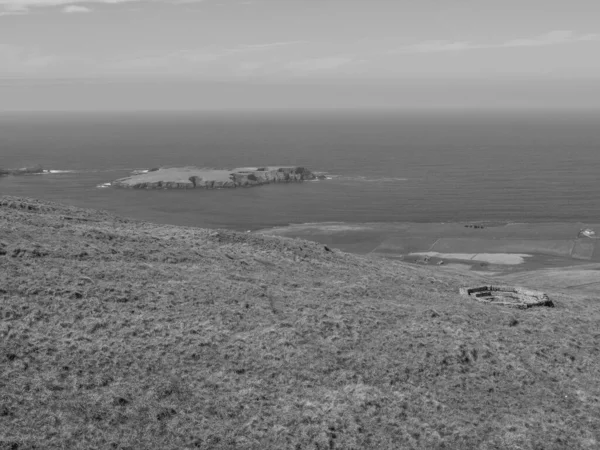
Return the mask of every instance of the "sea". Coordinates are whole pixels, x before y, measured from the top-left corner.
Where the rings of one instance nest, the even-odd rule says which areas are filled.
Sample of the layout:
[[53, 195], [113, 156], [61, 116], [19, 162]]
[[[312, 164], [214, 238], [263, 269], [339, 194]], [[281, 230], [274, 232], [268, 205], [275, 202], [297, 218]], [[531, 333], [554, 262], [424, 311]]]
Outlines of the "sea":
[[[0, 177], [0, 194], [37, 198], [84, 207], [111, 211], [119, 215], [152, 222], [188, 226], [250, 230], [304, 223], [423, 222], [501, 221], [510, 222], [600, 222], [600, 112], [548, 111], [373, 111], [309, 111], [259, 111], [175, 112], [36, 112], [0, 113], [0, 167], [14, 168], [41, 165], [49, 172], [38, 175]], [[140, 170], [164, 165], [224, 168], [270, 165], [299, 165], [327, 175], [325, 180], [247, 188], [212, 190], [129, 190], [107, 187], [107, 183]]]

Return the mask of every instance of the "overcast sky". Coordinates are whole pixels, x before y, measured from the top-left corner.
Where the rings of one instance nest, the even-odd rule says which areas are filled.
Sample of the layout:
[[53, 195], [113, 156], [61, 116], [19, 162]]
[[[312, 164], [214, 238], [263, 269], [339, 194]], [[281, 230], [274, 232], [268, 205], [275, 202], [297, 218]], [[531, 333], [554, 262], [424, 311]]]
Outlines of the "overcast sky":
[[[0, 108], [54, 108], [59, 100], [74, 107], [82, 101], [109, 107], [112, 94], [116, 103], [129, 101], [141, 108], [154, 108], [143, 97], [154, 91], [172, 101], [170, 107], [192, 108], [195, 103], [187, 97], [192, 86], [211, 86], [217, 81], [248, 87], [238, 92], [243, 106], [252, 106], [263, 95], [271, 96], [268, 86], [288, 85], [287, 91], [277, 87], [281, 101], [310, 106], [311, 94], [316, 105], [325, 98], [353, 104], [346, 96], [354, 90], [330, 89], [322, 86], [360, 85], [356, 106], [393, 105], [404, 97], [409, 104], [435, 104], [430, 89], [449, 106], [494, 101], [501, 105], [527, 102], [527, 98], [541, 107], [549, 103], [571, 107], [600, 106], [598, 82], [600, 75], [600, 0], [100, 0], [0, 0], [0, 94], [6, 99]], [[220, 101], [213, 88], [206, 91], [209, 104]], [[386, 100], [386, 92], [397, 93]], [[306, 85], [320, 88], [305, 90]], [[378, 88], [369, 96], [370, 87]]]

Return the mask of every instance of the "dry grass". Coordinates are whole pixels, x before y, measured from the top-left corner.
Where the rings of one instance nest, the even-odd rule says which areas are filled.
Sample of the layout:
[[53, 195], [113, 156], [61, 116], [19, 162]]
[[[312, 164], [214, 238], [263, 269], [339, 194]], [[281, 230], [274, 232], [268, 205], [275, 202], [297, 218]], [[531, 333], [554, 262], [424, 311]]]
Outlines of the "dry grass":
[[474, 281], [414, 266], [328, 251], [316, 243], [230, 232], [154, 225], [116, 218], [106, 214], [26, 199], [0, 198], [0, 449], [60, 448], [261, 449], [597, 449], [600, 445], [600, 304], [597, 298], [551, 295], [556, 307], [518, 311], [461, 299], [457, 287]]

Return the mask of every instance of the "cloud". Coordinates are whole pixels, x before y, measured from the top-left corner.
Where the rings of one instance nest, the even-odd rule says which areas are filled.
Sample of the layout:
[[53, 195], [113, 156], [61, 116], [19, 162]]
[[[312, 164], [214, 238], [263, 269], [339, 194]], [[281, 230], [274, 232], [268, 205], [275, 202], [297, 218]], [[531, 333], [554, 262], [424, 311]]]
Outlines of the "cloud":
[[[306, 41], [282, 41], [268, 43], [248, 44], [226, 48], [205, 47], [207, 48], [181, 50], [151, 55], [141, 55], [136, 57], [113, 61], [104, 64], [108, 69], [121, 72], [125, 71], [150, 70], [174, 72], [195, 66], [202, 67], [212, 63], [229, 62], [237, 56], [249, 56], [258, 53], [264, 53], [288, 46], [302, 44]], [[251, 65], [241, 69], [249, 72], [259, 69], [251, 66], [259, 63], [253, 60]], [[265, 66], [264, 60], [260, 65]]]
[[70, 5], [65, 7], [62, 11], [65, 13], [69, 14], [84, 13], [89, 13], [93, 10], [89, 8], [84, 6], [72, 5]]
[[[181, 4], [200, 3], [207, 0], [0, 0], [0, 16], [18, 13], [28, 13], [32, 8], [54, 7], [65, 6], [75, 8], [79, 4], [87, 4], [91, 3], [102, 4], [110, 4], [114, 5], [124, 3], [138, 3], [151, 2], [160, 3]], [[82, 9], [75, 12], [84, 12]]]
[[557, 30], [529, 38], [515, 39], [499, 43], [477, 43], [466, 41], [430, 40], [420, 42], [415, 44], [407, 45], [391, 51], [387, 53], [427, 53], [450, 52], [458, 52], [482, 49], [492, 49], [547, 46], [589, 41], [600, 41], [600, 34], [595, 33], [585, 34], [578, 34], [572, 31], [566, 30]]
[[255, 61], [246, 61], [239, 64], [239, 70], [243, 73], [252, 73], [257, 71], [263, 68], [264, 67], [264, 63]]
[[332, 57], [313, 58], [289, 62], [283, 67], [287, 70], [302, 72], [327, 71], [336, 69], [354, 62], [356, 62], [354, 58], [345, 56], [336, 56]]
[[430, 41], [423, 41], [419, 43], [403, 47], [398, 51], [404, 53], [420, 53], [443, 52], [454, 52], [482, 48], [482, 46], [465, 41], [428, 40]]
[[0, 11], [0, 17], [7, 16], [17, 15], [21, 15], [25, 13], [26, 12], [16, 11]]
[[0, 76], [5, 75], [32, 74], [48, 67], [55, 63], [56, 59], [53, 55], [45, 55], [36, 50], [31, 50], [12, 45], [0, 44]]
[[499, 47], [531, 47], [564, 44], [587, 41], [600, 41], [600, 34], [576, 34], [575, 32], [567, 30], [556, 30], [532, 38], [522, 39], [518, 39], [507, 41], [500, 45]]
[[[88, 3], [116, 4], [132, 2], [139, 2], [143, 0], [0, 0], [0, 14], [19, 12], [24, 13], [29, 12], [30, 9], [44, 7], [53, 7], [69, 5], [77, 6], [75, 4]], [[176, 0], [161, 0], [171, 3], [176, 3]]]
[[113, 61], [102, 64], [102, 67], [109, 72], [126, 73], [136, 73], [140, 71], [147, 74], [149, 71], [161, 73], [169, 73], [176, 72], [186, 67], [197, 65], [203, 65], [217, 61], [220, 55], [207, 51], [203, 51], [183, 50], [174, 52], [156, 55], [143, 56], [127, 59]]
[[[223, 49], [208, 48], [189, 50], [183, 50], [161, 54], [147, 55], [118, 60], [99, 62], [97, 66], [97, 72], [106, 75], [132, 76], [142, 74], [146, 76], [171, 75], [190, 75], [206, 77], [230, 76], [237, 77], [266, 77], [278, 75], [287, 76], [305, 76], [320, 75], [324, 73], [336, 73], [340, 70], [347, 70], [358, 67], [364, 61], [351, 56], [341, 55], [325, 57], [300, 59], [295, 60], [286, 55], [281, 54], [255, 55], [258, 49], [267, 49], [280, 47], [275, 45], [261, 45]], [[245, 50], [249, 53], [242, 53], [241, 49]]]
[[309, 42], [307, 41], [296, 40], [298, 41], [287, 41], [268, 43], [244, 45], [239, 47], [234, 51], [253, 51], [268, 50], [281, 47], [296, 45], [306, 44]]

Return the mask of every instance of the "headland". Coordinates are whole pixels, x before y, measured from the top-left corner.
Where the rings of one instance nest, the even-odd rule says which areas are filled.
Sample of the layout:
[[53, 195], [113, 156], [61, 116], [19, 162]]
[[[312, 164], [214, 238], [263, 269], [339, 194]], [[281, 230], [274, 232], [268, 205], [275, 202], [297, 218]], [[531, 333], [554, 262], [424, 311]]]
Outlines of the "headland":
[[460, 295], [460, 287], [497, 285], [480, 272], [455, 272], [367, 255], [350, 254], [316, 242], [250, 233], [151, 224], [96, 211], [27, 198], [0, 195], [0, 448], [43, 448], [280, 449], [284, 448], [471, 449], [508, 450], [545, 448], [598, 449], [600, 406], [600, 305], [596, 293], [548, 289], [541, 277], [535, 287], [547, 293], [555, 308], [512, 309]]

